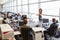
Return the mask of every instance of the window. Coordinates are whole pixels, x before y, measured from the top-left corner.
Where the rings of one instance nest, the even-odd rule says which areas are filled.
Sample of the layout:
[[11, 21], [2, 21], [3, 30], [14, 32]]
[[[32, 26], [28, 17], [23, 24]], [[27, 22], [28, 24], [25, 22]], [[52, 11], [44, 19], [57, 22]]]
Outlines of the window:
[[6, 8], [3, 8], [3, 12], [7, 11], [6, 10]]
[[16, 13], [17, 13], [17, 10], [15, 5], [13, 8], [13, 12]]
[[17, 0], [17, 5], [21, 5], [21, 0]]
[[[60, 11], [59, 13], [60, 9], [60, 1], [52, 0], [9, 0], [9, 2], [3, 5], [3, 11], [8, 11], [16, 13], [19, 12], [22, 14], [24, 14], [28, 16], [28, 18], [30, 18], [34, 21], [38, 21], [38, 14], [37, 16], [39, 8], [39, 7], [42, 8], [43, 12], [42, 11], [43, 15], [42, 17], [44, 18], [48, 18], [50, 20], [53, 18], [55, 18], [59, 20], [59, 15]], [[29, 1], [29, 5], [28, 3]], [[48, 3], [48, 1], [49, 1], [49, 2]]]
[[18, 6], [18, 12], [21, 12], [21, 6]]
[[39, 0], [42, 2], [49, 1], [53, 1], [51, 0]]
[[8, 4], [5, 4], [5, 7], [9, 7], [10, 6], [9, 2]]
[[29, 5], [29, 12], [32, 13], [38, 13], [38, 4], [33, 4]]
[[24, 13], [23, 11], [23, 15], [28, 15], [28, 13]]
[[13, 6], [12, 5], [11, 1], [9, 4], [9, 7]]
[[28, 5], [24, 5], [23, 7], [22, 5], [22, 12], [28, 12]]
[[21, 0], [22, 2], [22, 4], [28, 4], [28, 0]]
[[60, 1], [54, 1], [56, 2], [51, 2], [41, 3], [41, 5], [40, 5], [43, 11], [43, 14], [54, 15], [55, 15], [59, 16], [59, 11], [60, 5], [57, 4], [60, 4]]
[[36, 14], [32, 14], [31, 17], [32, 21], [37, 22], [38, 22], [38, 16]]
[[42, 17], [47, 19], [52, 20], [52, 18], [56, 18], [56, 20], [59, 20], [59, 17], [47, 16], [42, 16]]
[[12, 6], [11, 8], [11, 12], [13, 12], [14, 8]]
[[6, 10], [7, 12], [10, 11], [11, 8], [5, 8], [5, 12]]
[[18, 5], [15, 3], [17, 3], [16, 0], [14, 0], [13, 3], [14, 6]]
[[29, 3], [34, 3], [39, 2], [39, 0], [29, 0]]

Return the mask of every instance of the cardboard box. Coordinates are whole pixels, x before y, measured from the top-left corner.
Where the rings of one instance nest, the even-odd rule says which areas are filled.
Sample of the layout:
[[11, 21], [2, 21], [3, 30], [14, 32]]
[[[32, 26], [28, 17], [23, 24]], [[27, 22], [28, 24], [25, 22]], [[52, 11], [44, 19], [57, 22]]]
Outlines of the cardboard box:
[[1, 32], [2, 39], [6, 40], [14, 37], [14, 32], [12, 28], [11, 29], [10, 25], [6, 24], [0, 24], [0, 26], [1, 30], [0, 28]]

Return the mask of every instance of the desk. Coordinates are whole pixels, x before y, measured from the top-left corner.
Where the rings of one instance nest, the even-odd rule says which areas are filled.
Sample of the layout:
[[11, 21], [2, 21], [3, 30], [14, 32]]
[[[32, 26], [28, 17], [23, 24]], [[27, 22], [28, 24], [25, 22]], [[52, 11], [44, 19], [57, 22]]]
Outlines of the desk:
[[[42, 27], [34, 27], [32, 28], [35, 33], [35, 40], [42, 40], [42, 37], [43, 31], [47, 30]], [[40, 33], [40, 31], [41, 31], [41, 32]]]
[[21, 21], [22, 22], [24, 20], [13, 20], [13, 22]]
[[13, 22], [17, 22], [19, 20], [13, 20]]
[[17, 35], [21, 34], [19, 31], [14, 31], [14, 35]]
[[38, 32], [42, 31], [42, 32], [46, 30], [47, 29], [45, 29], [42, 27], [34, 27], [32, 28], [34, 32]]
[[[42, 40], [42, 33], [39, 31], [43, 31], [47, 30], [41, 27], [32, 27], [32, 28], [35, 33], [35, 39], [38, 40]], [[15, 35], [17, 35], [22, 34], [18, 31], [15, 31], [14, 34]]]

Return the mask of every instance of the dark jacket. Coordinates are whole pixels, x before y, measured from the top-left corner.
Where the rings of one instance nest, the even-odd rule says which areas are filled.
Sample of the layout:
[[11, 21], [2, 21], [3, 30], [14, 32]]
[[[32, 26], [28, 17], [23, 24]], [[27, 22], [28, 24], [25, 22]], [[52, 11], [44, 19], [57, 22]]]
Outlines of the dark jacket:
[[49, 34], [52, 35], [53, 35], [55, 31], [56, 31], [58, 27], [57, 23], [52, 23], [48, 29], [47, 29]]
[[39, 15], [39, 21], [42, 21], [42, 17], [43, 16]]

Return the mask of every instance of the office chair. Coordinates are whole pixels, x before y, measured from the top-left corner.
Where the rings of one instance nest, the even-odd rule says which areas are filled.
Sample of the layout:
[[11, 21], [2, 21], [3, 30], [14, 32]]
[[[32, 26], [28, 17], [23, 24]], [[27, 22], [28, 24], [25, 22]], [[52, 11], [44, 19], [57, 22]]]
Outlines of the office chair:
[[32, 30], [32, 28], [24, 26], [25, 27], [21, 27], [21, 32], [22, 40], [34, 40], [34, 34]]
[[55, 40], [51, 38], [54, 37], [55, 37], [56, 33], [58, 27], [56, 25], [53, 30], [52, 28], [51, 31], [48, 32], [48, 34], [50, 38], [50, 40]]
[[0, 40], [2, 40], [2, 36], [1, 27], [0, 30]]
[[23, 21], [19, 21], [19, 26], [23, 26], [24, 24], [24, 22]]
[[18, 17], [15, 17], [15, 20], [18, 20]]
[[27, 17], [26, 15], [22, 15], [21, 19], [23, 20], [28, 18]]
[[11, 19], [12, 19], [12, 16], [8, 17]]

